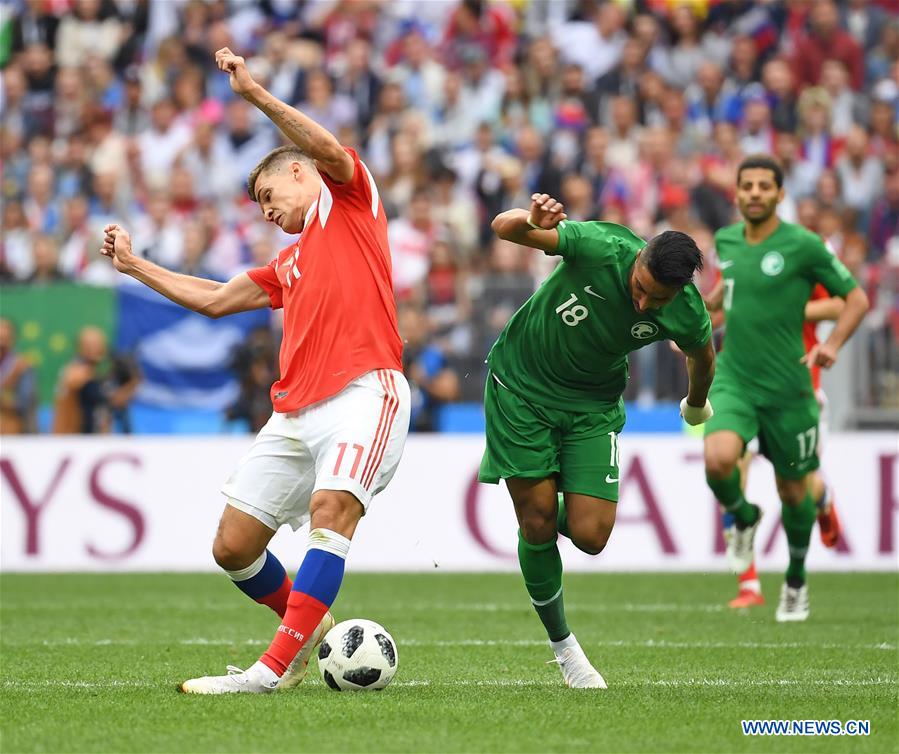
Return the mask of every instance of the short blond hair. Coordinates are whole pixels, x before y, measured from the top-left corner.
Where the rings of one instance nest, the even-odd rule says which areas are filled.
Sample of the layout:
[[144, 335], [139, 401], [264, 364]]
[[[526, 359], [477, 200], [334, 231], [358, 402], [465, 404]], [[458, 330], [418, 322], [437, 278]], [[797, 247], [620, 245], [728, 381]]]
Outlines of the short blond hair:
[[260, 175], [264, 172], [277, 169], [287, 162], [301, 162], [305, 168], [314, 167], [314, 162], [301, 148], [295, 145], [285, 145], [277, 148], [269, 152], [253, 169], [248, 176], [247, 185], [247, 192], [252, 202], [258, 202], [255, 185]]

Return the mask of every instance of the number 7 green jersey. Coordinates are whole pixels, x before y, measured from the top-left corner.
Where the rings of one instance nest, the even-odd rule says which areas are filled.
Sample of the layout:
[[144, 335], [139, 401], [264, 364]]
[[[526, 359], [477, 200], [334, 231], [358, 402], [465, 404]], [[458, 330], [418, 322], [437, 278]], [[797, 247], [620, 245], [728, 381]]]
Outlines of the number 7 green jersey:
[[716, 232], [715, 241], [724, 287], [723, 305], [726, 327], [724, 347], [718, 361], [715, 381], [734, 381], [758, 405], [779, 405], [786, 401], [813, 394], [809, 369], [800, 360], [805, 352], [802, 334], [806, 304], [816, 283], [821, 282], [831, 295], [844, 296], [857, 285], [850, 272], [825, 246], [820, 237], [801, 226], [781, 222], [775, 231], [760, 244], [748, 244], [745, 239], [743, 222], [727, 227]]
[[603, 412], [619, 403], [628, 379], [627, 354], [652, 342], [670, 338], [683, 350], [690, 350], [706, 344], [711, 335], [711, 322], [698, 290], [690, 282], [666, 307], [641, 313], [635, 309], [628, 281], [637, 253], [647, 243], [625, 227], [613, 223], [562, 221], [558, 227], [560, 264], [537, 290], [511, 318], [488, 355], [487, 365], [505, 386], [534, 403], [575, 412]]

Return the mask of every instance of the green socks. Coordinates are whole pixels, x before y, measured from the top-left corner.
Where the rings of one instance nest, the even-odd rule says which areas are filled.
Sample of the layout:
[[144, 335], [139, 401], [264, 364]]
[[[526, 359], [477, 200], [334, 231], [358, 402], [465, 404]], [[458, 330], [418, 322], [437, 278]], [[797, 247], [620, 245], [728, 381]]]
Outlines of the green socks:
[[567, 637], [570, 633], [565, 616], [562, 589], [562, 562], [555, 539], [544, 544], [534, 545], [525, 542], [519, 531], [518, 558], [527, 591], [551, 641], [559, 641]]
[[791, 587], [797, 587], [804, 583], [806, 578], [805, 561], [818, 509], [809, 492], [798, 506], [792, 506], [782, 503], [782, 522], [788, 541], [790, 558], [788, 568], [786, 572], [786, 580]]
[[746, 501], [741, 489], [739, 468], [735, 467], [731, 475], [725, 479], [714, 479], [707, 474], [706, 479], [708, 485], [724, 508], [734, 515], [738, 527], [742, 529], [753, 524], [758, 520], [760, 512], [757, 506]]

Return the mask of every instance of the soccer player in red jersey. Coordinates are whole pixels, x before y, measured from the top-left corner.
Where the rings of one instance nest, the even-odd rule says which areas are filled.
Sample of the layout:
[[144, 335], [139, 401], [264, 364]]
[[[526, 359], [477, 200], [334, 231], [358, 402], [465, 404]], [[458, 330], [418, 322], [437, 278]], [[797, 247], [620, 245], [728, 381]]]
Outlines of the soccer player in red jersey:
[[[259, 693], [296, 686], [304, 677], [311, 653], [334, 622], [328, 610], [339, 590], [352, 537], [373, 496], [385, 488], [397, 468], [408, 430], [411, 398], [401, 365], [402, 342], [398, 332], [385, 213], [371, 174], [353, 150], [341, 146], [333, 135], [310, 118], [274, 97], [250, 77], [244, 59], [223, 48], [214, 54], [218, 67], [229, 74], [232, 89], [264, 112], [294, 144], [271, 151], [249, 175], [248, 192], [268, 221], [299, 237], [266, 266], [243, 273], [224, 284], [174, 273], [133, 255], [129, 234], [118, 225], [107, 225], [101, 253], [112, 258], [114, 266], [182, 306], [211, 317], [270, 306], [284, 309], [284, 331], [280, 354], [280, 378], [272, 387], [273, 415], [222, 489], [227, 499], [213, 546], [214, 559], [244, 593], [277, 612], [282, 621], [268, 650], [246, 671], [229, 667], [228, 675], [190, 679], [180, 686], [186, 694]], [[310, 520], [307, 552], [293, 582], [267, 546], [275, 531], [286, 522], [295, 530]]]

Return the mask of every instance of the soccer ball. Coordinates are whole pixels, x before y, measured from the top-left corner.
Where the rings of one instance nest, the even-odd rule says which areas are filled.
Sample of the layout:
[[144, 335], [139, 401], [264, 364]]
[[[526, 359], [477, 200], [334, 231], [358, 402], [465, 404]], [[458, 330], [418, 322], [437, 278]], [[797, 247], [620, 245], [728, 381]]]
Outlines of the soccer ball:
[[319, 668], [326, 684], [333, 690], [381, 690], [389, 684], [397, 671], [398, 657], [396, 645], [390, 634], [380, 624], [364, 619], [352, 619], [338, 623], [325, 636], [319, 648], [318, 657]]

